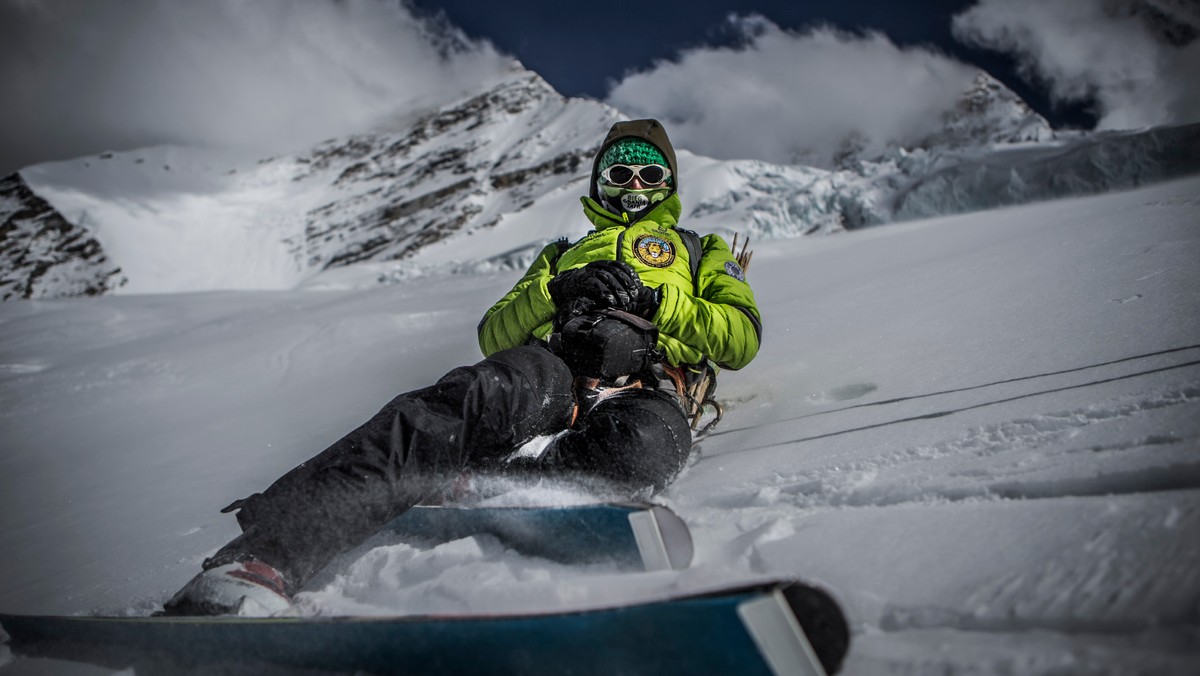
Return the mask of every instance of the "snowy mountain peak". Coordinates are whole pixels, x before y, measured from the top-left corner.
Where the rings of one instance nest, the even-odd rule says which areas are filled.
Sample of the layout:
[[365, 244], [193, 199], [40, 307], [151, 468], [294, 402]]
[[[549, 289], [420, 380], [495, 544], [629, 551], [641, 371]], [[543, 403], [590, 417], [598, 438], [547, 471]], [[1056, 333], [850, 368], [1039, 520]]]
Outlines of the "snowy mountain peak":
[[1013, 91], [984, 71], [979, 71], [971, 85], [959, 99], [954, 109], [943, 116], [944, 125], [942, 130], [922, 143], [922, 147], [940, 146], [951, 147], [981, 146], [1005, 143], [1048, 141], [1053, 138], [1053, 131], [1049, 123]]
[[[480, 94], [474, 95], [424, 115], [408, 128], [395, 133], [357, 135], [349, 138], [328, 140], [309, 152], [295, 156], [295, 161], [311, 165], [305, 176], [321, 171], [346, 160], [355, 160], [354, 164], [347, 168], [341, 179], [349, 179], [371, 169], [370, 161], [383, 162], [390, 158], [403, 156], [417, 146], [432, 139], [467, 131], [477, 131], [489, 121], [494, 121], [501, 114], [517, 115], [543, 102], [561, 102], [563, 97], [539, 76], [528, 71], [523, 71]], [[378, 147], [380, 139], [388, 141], [382, 156]]]
[[310, 153], [287, 160], [298, 166], [297, 181], [312, 180], [332, 199], [308, 212], [302, 247], [296, 247], [307, 267], [317, 270], [371, 260], [397, 260], [445, 238], [494, 225], [502, 215], [521, 211], [539, 197], [587, 174], [586, 160], [594, 151], [594, 145], [617, 117], [616, 111], [594, 102], [564, 99], [538, 75], [530, 73], [459, 103], [440, 109], [417, 122], [407, 133], [360, 136], [324, 144]]
[[897, 136], [889, 138], [874, 138], [860, 130], [845, 134], [830, 157], [822, 159], [816, 151], [804, 153], [799, 163], [823, 169], [860, 171], [862, 163], [885, 162], [915, 151], [940, 153], [965, 148], [984, 148], [996, 145], [1026, 142], [1043, 142], [1052, 140], [1055, 134], [1047, 120], [1033, 110], [1019, 95], [984, 71], [978, 71], [970, 83], [955, 99], [947, 100], [939, 119], [929, 119], [929, 124], [920, 131], [910, 129], [897, 132]]

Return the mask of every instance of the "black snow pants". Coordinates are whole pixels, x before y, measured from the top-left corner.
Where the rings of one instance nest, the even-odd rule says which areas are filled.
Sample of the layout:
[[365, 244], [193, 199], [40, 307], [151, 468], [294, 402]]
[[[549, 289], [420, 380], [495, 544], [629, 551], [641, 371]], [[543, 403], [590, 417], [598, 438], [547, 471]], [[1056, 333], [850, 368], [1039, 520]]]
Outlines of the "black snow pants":
[[[293, 593], [339, 554], [353, 548], [410, 507], [440, 493], [466, 469], [494, 465], [532, 438], [567, 430], [575, 413], [572, 375], [563, 361], [544, 348], [526, 345], [499, 352], [477, 364], [452, 370], [432, 386], [400, 395], [369, 420], [324, 451], [284, 475], [264, 491], [234, 503], [243, 532], [205, 563], [205, 568], [253, 556], [282, 572]], [[568, 432], [558, 437], [534, 469], [542, 472], [585, 474], [615, 482], [632, 490], [664, 487], [684, 466], [691, 446], [690, 428], [675, 398], [659, 391], [632, 389], [602, 400], [575, 422]]]

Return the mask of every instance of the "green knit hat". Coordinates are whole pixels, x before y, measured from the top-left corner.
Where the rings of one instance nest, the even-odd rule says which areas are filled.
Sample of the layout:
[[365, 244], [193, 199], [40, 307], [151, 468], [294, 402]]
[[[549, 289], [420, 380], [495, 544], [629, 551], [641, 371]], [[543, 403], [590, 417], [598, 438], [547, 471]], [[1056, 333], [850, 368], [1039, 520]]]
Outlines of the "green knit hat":
[[643, 165], [658, 164], [666, 167], [670, 166], [662, 152], [652, 144], [640, 138], [629, 137], [617, 140], [605, 151], [600, 160], [597, 170], [601, 171], [615, 164]]

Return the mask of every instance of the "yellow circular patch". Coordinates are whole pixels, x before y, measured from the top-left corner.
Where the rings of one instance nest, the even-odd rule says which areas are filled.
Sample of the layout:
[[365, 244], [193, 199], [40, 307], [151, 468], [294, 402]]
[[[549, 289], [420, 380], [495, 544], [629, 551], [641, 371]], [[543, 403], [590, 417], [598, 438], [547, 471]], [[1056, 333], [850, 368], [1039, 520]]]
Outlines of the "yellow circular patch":
[[675, 261], [675, 251], [673, 245], [666, 239], [650, 234], [643, 234], [637, 238], [634, 244], [633, 251], [638, 260], [652, 267], [663, 268], [670, 266]]

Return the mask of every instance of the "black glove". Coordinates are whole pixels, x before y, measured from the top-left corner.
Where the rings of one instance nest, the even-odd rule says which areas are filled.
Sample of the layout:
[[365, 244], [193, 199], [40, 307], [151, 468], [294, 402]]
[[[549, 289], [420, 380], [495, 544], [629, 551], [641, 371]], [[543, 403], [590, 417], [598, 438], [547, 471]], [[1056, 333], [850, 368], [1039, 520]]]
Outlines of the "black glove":
[[548, 282], [547, 288], [552, 299], [560, 309], [577, 298], [586, 298], [592, 300], [598, 308], [611, 307], [622, 309], [627, 309], [641, 287], [641, 282], [636, 273], [628, 264], [614, 260], [592, 261], [582, 268], [572, 269], [557, 275]]
[[652, 287], [641, 286], [632, 300], [628, 310], [631, 313], [651, 321], [657, 312], [661, 303], [662, 295], [661, 287]]
[[570, 301], [560, 307], [555, 314], [553, 318], [553, 332], [560, 332], [567, 323], [574, 318], [593, 313], [599, 310], [595, 302], [588, 298], [581, 297]]

